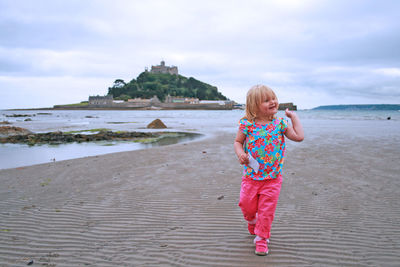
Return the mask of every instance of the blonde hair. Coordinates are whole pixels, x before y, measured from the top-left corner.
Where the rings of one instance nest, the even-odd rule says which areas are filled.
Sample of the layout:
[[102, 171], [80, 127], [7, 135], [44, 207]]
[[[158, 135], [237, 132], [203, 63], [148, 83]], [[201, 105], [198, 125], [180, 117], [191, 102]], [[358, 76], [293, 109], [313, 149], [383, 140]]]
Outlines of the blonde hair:
[[[273, 98], [277, 99], [277, 98], [273, 90], [267, 86], [263, 85], [256, 85], [252, 87], [251, 87], [247, 93], [246, 102], [245, 114], [244, 118], [248, 120], [253, 121], [257, 117], [257, 113], [259, 105], [264, 101], [268, 99], [268, 100]], [[275, 118], [275, 116], [272, 116], [271, 119]]]

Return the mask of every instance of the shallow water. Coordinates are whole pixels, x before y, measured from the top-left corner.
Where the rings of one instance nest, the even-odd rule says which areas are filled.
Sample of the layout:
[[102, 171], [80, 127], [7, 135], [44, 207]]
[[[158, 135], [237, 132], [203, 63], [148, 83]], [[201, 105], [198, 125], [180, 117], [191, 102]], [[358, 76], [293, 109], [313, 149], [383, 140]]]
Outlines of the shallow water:
[[[168, 127], [167, 131], [178, 131], [204, 134], [208, 136], [222, 132], [235, 133], [237, 129], [237, 122], [244, 114], [243, 110], [222, 111], [204, 110], [156, 110], [152, 111], [134, 110], [117, 111], [113, 110], [84, 110], [80, 111], [74, 110], [13, 111], [3, 110], [0, 114], [0, 121], [9, 121], [14, 126], [26, 128], [34, 132], [42, 132], [59, 131], [68, 132], [104, 128], [115, 131], [159, 131], [146, 129], [147, 124], [157, 118], [161, 119]], [[328, 111], [302, 110], [297, 112], [303, 125], [307, 142], [334, 142], [339, 138], [371, 138], [378, 136], [397, 140], [400, 136], [400, 111]], [[130, 142], [95, 142], [93, 143], [80, 143], [64, 144], [56, 146], [44, 145], [30, 147], [26, 145], [12, 144], [0, 144], [0, 168], [10, 168], [48, 162], [54, 160], [62, 160], [103, 154], [124, 151], [143, 149], [158, 145], [163, 143], [141, 144]], [[24, 114], [31, 117], [6, 117], [15, 114]], [[172, 142], [186, 142], [190, 139], [180, 139]], [[289, 142], [288, 146], [297, 146], [302, 144]], [[284, 113], [280, 111], [277, 116], [284, 117]], [[28, 118], [32, 121], [24, 121]]]
[[201, 138], [201, 135], [189, 135], [191, 136], [177, 137], [170, 137], [162, 138], [159, 142], [151, 143], [141, 143], [130, 141], [103, 141], [76, 143], [70, 143], [55, 145], [40, 145], [30, 146], [23, 144], [0, 144], [0, 169], [5, 168], [12, 168], [55, 161], [92, 156], [110, 153], [143, 149], [158, 146], [174, 144], [180, 142], [187, 142], [196, 139]]

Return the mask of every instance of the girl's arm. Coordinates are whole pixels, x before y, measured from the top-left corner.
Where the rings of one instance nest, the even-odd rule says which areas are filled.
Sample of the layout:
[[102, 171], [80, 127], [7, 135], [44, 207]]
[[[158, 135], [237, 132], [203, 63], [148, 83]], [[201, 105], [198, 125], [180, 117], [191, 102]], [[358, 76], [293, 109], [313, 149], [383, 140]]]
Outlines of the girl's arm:
[[244, 152], [243, 145], [246, 138], [246, 135], [239, 129], [236, 136], [234, 143], [234, 149], [240, 163], [241, 164], [247, 164], [249, 163], [248, 154]]
[[292, 126], [288, 126], [287, 130], [285, 132], [285, 136], [291, 140], [293, 141], [300, 142], [304, 140], [304, 133], [303, 128], [301, 124], [300, 120], [295, 112], [289, 111], [287, 108], [285, 112], [285, 113], [287, 117], [291, 118]]

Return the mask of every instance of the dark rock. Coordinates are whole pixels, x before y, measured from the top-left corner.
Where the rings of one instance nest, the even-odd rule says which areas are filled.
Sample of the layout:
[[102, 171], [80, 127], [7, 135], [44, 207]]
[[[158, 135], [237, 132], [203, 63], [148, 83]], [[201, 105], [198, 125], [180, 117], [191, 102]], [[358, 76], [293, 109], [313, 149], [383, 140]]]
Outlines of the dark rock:
[[6, 115], [6, 117], [29, 117], [32, 115], [26, 114], [15, 114], [11, 115]]
[[[121, 132], [103, 131], [96, 134], [87, 134], [89, 135], [81, 134], [66, 134], [59, 131], [58, 132], [38, 133], [36, 134], [28, 131], [26, 134], [14, 135], [8, 135], [4, 134], [2, 137], [0, 130], [0, 143], [24, 143], [29, 145], [42, 144], [53, 144], [55, 145], [64, 143], [79, 142], [85, 142], [107, 140], [127, 140], [139, 138], [148, 138], [157, 137], [160, 135], [157, 133], [131, 132]], [[0, 129], [6, 127], [10, 128], [10, 126], [4, 126], [0, 128]], [[10, 131], [2, 130], [7, 133]], [[17, 126], [12, 128], [18, 128]]]
[[147, 125], [147, 128], [156, 129], [168, 128], [167, 127], [160, 119], [156, 119], [151, 122], [151, 123]]
[[17, 135], [24, 135], [32, 133], [28, 130], [24, 128], [12, 126], [0, 126], [0, 137], [5, 137]]

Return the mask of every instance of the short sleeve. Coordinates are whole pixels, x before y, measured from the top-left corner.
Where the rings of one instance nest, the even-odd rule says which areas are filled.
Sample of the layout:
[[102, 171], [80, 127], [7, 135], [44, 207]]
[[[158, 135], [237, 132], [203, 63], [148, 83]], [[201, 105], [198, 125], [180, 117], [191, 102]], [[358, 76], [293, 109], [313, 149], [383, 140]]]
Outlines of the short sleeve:
[[281, 118], [280, 121], [281, 132], [284, 133], [286, 132], [284, 131], [286, 131], [288, 127], [288, 123], [287, 120], [286, 120], [283, 118]]
[[248, 133], [248, 128], [250, 124], [248, 120], [246, 119], [241, 119], [239, 122], [239, 128], [246, 136]]

